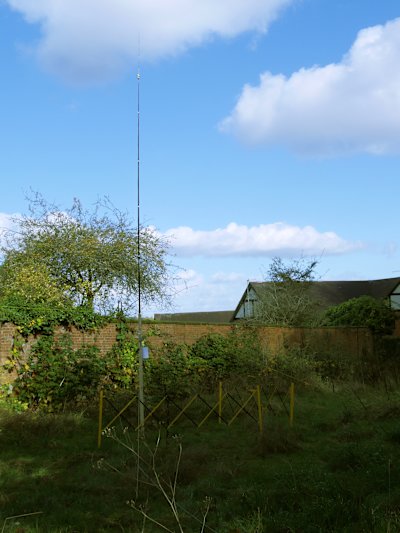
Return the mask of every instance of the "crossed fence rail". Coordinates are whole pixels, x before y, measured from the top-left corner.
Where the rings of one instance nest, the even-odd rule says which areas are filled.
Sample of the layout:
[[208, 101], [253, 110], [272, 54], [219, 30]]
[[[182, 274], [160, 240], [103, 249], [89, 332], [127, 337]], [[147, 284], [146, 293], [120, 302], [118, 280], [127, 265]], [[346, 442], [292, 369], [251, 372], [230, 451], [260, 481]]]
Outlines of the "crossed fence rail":
[[[109, 428], [121, 418], [136, 431], [140, 429], [152, 419], [161, 424], [169, 430], [181, 420], [186, 418], [195, 428], [201, 428], [213, 416], [217, 419], [219, 424], [230, 426], [241, 416], [246, 416], [250, 418], [257, 424], [259, 433], [263, 433], [264, 427], [264, 417], [267, 409], [273, 411], [272, 398], [276, 395], [281, 402], [289, 418], [289, 424], [293, 426], [294, 416], [295, 386], [292, 382], [284, 397], [276, 390], [268, 391], [259, 385], [247, 390], [247, 396], [244, 400], [239, 391], [235, 390], [236, 395], [224, 390], [223, 383], [219, 381], [217, 393], [217, 401], [213, 404], [209, 397], [205, 398], [203, 394], [197, 393], [188, 399], [185, 399], [183, 405], [174, 397], [166, 395], [152, 406], [143, 403], [146, 414], [142, 425], [127, 416], [129, 408], [138, 405], [139, 399], [135, 395], [119, 409], [110, 398], [101, 390], [99, 396], [98, 439], [98, 447], [101, 448], [103, 432]], [[104, 409], [105, 403], [109, 405], [116, 414], [108, 422], [104, 424]], [[197, 409], [193, 414], [193, 406]]]

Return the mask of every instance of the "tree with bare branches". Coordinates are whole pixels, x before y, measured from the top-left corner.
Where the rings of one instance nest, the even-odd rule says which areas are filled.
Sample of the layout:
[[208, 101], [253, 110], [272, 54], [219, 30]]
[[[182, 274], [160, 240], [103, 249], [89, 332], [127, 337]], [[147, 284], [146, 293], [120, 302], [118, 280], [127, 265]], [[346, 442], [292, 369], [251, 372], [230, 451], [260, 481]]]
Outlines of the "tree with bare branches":
[[316, 302], [310, 294], [310, 289], [315, 279], [315, 272], [318, 262], [314, 259], [299, 258], [285, 263], [280, 257], [274, 257], [268, 270], [266, 280], [259, 291], [259, 298], [255, 310], [256, 320], [268, 325], [281, 326], [304, 326], [316, 324], [319, 315]]

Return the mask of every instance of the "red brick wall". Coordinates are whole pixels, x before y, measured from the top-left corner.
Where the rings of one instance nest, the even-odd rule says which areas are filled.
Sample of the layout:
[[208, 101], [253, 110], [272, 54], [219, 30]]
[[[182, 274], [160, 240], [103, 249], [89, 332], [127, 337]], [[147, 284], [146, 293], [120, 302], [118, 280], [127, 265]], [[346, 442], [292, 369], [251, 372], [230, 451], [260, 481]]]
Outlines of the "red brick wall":
[[7, 324], [0, 325], [0, 363], [4, 361], [4, 359], [9, 353], [12, 348], [13, 341], [13, 337], [15, 332], [15, 326], [11, 324], [5, 323]]
[[[256, 330], [262, 347], [266, 352], [273, 353], [283, 350], [289, 346], [310, 346], [316, 350], [322, 346], [327, 347], [334, 353], [344, 353], [355, 356], [369, 355], [373, 353], [373, 338], [369, 331], [363, 328], [321, 328], [317, 329], [305, 328], [284, 328], [259, 326]], [[192, 344], [201, 336], [208, 333], [219, 333], [226, 336], [235, 326], [227, 324], [215, 325], [199, 324], [165, 323], [149, 324], [144, 322], [143, 327], [144, 334], [151, 327], [157, 334], [147, 339], [151, 349], [165, 342], [172, 341], [178, 343]], [[83, 332], [73, 328], [67, 330], [61, 327], [56, 330], [56, 334], [60, 335], [68, 331], [71, 335], [73, 344], [76, 349], [84, 344], [93, 344], [99, 347], [102, 354], [108, 352], [116, 341], [117, 332], [115, 324], [108, 324], [100, 330], [91, 333]], [[13, 346], [13, 338], [17, 328], [11, 324], [2, 324], [0, 328], [0, 364], [5, 362]], [[28, 352], [31, 345], [36, 339], [32, 335], [24, 346], [24, 352]], [[130, 327], [135, 331], [138, 324], [132, 323]]]

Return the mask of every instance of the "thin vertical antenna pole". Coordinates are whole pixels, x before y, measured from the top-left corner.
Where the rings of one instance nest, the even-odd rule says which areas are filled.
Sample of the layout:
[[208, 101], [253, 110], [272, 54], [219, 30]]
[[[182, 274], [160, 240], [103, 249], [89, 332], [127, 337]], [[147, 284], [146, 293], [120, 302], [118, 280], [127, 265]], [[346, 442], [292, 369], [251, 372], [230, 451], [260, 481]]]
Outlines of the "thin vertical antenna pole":
[[137, 257], [138, 279], [138, 342], [139, 348], [138, 359], [138, 406], [139, 430], [142, 435], [144, 435], [144, 380], [143, 357], [143, 335], [142, 328], [141, 305], [141, 277], [142, 273], [141, 268], [141, 246], [140, 207], [140, 73], [138, 68], [137, 79]]
[[138, 316], [141, 317], [141, 263], [140, 220], [140, 73], [138, 69], [137, 78], [137, 252], [138, 274]]

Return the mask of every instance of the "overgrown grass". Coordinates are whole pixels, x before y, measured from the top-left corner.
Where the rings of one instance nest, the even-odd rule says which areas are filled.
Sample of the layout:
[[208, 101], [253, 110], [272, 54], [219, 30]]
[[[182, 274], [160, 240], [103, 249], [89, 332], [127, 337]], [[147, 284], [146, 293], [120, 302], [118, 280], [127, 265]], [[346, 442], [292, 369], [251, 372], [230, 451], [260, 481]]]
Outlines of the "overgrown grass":
[[[164, 529], [144, 519], [140, 509], [171, 531], [179, 531], [165, 498], [147, 479], [157, 437], [161, 438], [154, 461], [158, 475], [165, 481], [175, 477], [179, 442], [183, 451], [178, 473], [176, 497], [183, 531], [189, 533], [201, 531], [203, 514], [209, 504], [205, 532], [234, 533], [400, 532], [400, 394], [395, 390], [344, 385], [338, 390], [305, 390], [296, 396], [294, 425], [290, 428], [286, 410], [279, 398], [274, 398], [266, 410], [264, 434], [260, 436], [255, 422], [249, 417], [239, 417], [229, 428], [213, 419], [200, 429], [195, 429], [187, 419], [172, 429], [180, 438], [155, 427], [146, 428], [146, 442], [140, 442], [141, 472], [137, 486], [136, 434], [117, 425], [99, 451], [96, 446], [97, 424], [94, 407], [93, 415], [14, 413], [3, 409], [0, 413], [0, 531], [9, 532], [98, 532], [115, 531], [155, 533]], [[5, 520], [9, 517], [36, 512], [40, 514]]]

